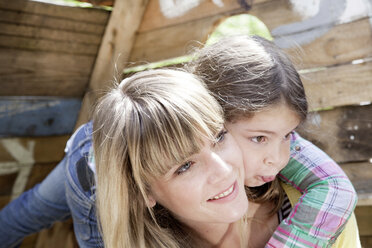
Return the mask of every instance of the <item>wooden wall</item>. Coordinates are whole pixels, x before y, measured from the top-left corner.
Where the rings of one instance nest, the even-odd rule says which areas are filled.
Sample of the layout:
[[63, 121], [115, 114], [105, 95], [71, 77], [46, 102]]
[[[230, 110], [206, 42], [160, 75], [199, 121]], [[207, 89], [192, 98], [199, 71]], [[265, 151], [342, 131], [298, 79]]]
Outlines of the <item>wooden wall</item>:
[[[66, 140], [73, 130], [81, 105], [81, 100], [85, 92], [109, 15], [108, 11], [67, 7], [22, 0], [7, 1], [0, 0], [0, 139], [0, 177], [8, 181], [0, 196], [3, 199], [14, 197], [37, 182], [56, 164], [62, 157]], [[1, 207], [8, 200], [2, 200]], [[5, 175], [14, 175], [9, 177]]]
[[[82, 98], [85, 93], [109, 16], [111, 12], [95, 9], [86, 9], [60, 6], [24, 0], [0, 1], [0, 177], [0, 208], [24, 191], [32, 187], [46, 176], [63, 157], [65, 144], [75, 125], [80, 110]], [[46, 242], [37, 240], [37, 234], [25, 239], [23, 247], [49, 247]], [[66, 230], [64, 238], [70, 237], [71, 242], [71, 225], [61, 225], [58, 234]], [[41, 237], [51, 236], [50, 231], [42, 233]], [[62, 238], [61, 247], [67, 247], [65, 242]]]
[[372, 168], [371, 160], [372, 156], [372, 81], [372, 2], [367, 0], [322, 0], [318, 1], [284, 0], [255, 0], [252, 6], [248, 6], [250, 1], [225, 0], [220, 7], [213, 1], [201, 1], [195, 6], [179, 3], [179, 5], [163, 0], [149, 2], [137, 34], [129, 60], [137, 62], [162, 60], [183, 55], [198, 41], [203, 43], [213, 30], [224, 18], [236, 14], [246, 13], [256, 16], [269, 28], [276, 44], [285, 49], [293, 58], [301, 72], [312, 111], [320, 110], [312, 113], [309, 124], [300, 132], [324, 150], [340, 164], [354, 184], [359, 196], [358, 206], [356, 210], [362, 241], [365, 247], [372, 247]]
[[[372, 157], [372, 82], [372, 4], [370, 0], [329, 0], [311, 1], [291, 0], [256, 0], [251, 7], [248, 1], [227, 0], [219, 1], [183, 1], [149, 0], [143, 16], [139, 15], [140, 24], [134, 35], [132, 49], [124, 61], [137, 62], [152, 62], [184, 55], [196, 41], [204, 42], [217, 24], [225, 18], [234, 14], [248, 13], [256, 16], [267, 25], [277, 44], [288, 51], [300, 69], [312, 110], [324, 109], [313, 113], [310, 123], [302, 133], [332, 156], [343, 168], [353, 182], [360, 199], [356, 210], [360, 232], [364, 247], [372, 247], [372, 166], [370, 162]], [[0, 0], [0, 62], [2, 66], [0, 71], [1, 97], [17, 96], [16, 100], [22, 100], [27, 107], [30, 99], [19, 96], [39, 96], [56, 97], [65, 104], [65, 100], [81, 99], [87, 87], [109, 13], [102, 10], [71, 8], [18, 0], [14, 1]], [[8, 137], [0, 139], [0, 181], [1, 189], [0, 204], [4, 204], [11, 198], [42, 179], [63, 155], [63, 149], [69, 133], [54, 135], [53, 121], [46, 117], [42, 123], [23, 127], [23, 135], [31, 128], [34, 137]], [[14, 107], [14, 98], [4, 100], [0, 108], [0, 123]], [[114, 34], [119, 37], [125, 33], [125, 29], [114, 29], [121, 24], [119, 17], [110, 19], [110, 33], [105, 36]], [[107, 80], [95, 84], [95, 90], [106, 88]], [[50, 133], [45, 137], [34, 130], [43, 130], [49, 126]], [[48, 242], [44, 235], [39, 236], [39, 243]], [[93, 70], [102, 71], [102, 64], [96, 64]], [[66, 234], [72, 226], [67, 223]], [[108, 44], [116, 44], [109, 40], [101, 50]], [[113, 8], [126, 8], [118, 4]]]

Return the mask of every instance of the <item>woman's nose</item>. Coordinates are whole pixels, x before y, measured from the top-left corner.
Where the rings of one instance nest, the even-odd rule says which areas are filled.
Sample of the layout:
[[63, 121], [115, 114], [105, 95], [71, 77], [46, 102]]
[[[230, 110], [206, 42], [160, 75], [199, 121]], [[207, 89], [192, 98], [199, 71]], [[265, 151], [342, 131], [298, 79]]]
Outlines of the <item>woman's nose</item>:
[[218, 183], [224, 180], [230, 176], [232, 171], [233, 171], [232, 166], [224, 160], [221, 156], [214, 152], [212, 152], [206, 157], [205, 161], [208, 172], [207, 172], [209, 176], [208, 178], [208, 182], [212, 184]]

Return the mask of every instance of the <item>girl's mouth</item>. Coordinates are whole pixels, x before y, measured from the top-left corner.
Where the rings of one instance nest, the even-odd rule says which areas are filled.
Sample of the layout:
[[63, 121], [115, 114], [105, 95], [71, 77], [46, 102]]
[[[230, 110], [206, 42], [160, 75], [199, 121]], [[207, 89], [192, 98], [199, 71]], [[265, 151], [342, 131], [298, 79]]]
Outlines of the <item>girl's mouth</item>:
[[265, 182], [265, 183], [270, 182], [274, 180], [276, 176], [261, 176], [261, 180]]

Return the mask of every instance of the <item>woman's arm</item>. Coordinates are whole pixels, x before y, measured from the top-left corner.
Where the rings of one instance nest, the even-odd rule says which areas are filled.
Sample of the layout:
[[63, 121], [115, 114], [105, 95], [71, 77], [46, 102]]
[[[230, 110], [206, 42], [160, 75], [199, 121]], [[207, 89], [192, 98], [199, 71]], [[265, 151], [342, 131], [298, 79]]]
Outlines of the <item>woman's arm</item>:
[[291, 149], [291, 158], [287, 166], [281, 171], [279, 175], [282, 180], [291, 185], [302, 194], [298, 202], [293, 207], [292, 211], [288, 217], [282, 221], [265, 247], [326, 247], [334, 243], [336, 239], [342, 231], [347, 221], [352, 214], [357, 202], [357, 195], [350, 181], [340, 167], [327, 155], [313, 144], [305, 140], [295, 133], [292, 138]]
[[59, 221], [67, 219], [70, 215], [70, 211], [66, 201], [65, 190], [65, 179], [66, 181], [65, 170], [67, 160], [65, 157], [57, 166], [42, 182], [31, 189], [23, 193], [17, 198], [11, 202], [0, 211], [0, 247], [18, 247], [18, 246], [26, 236], [39, 231], [44, 228], [50, 227], [55, 221]]

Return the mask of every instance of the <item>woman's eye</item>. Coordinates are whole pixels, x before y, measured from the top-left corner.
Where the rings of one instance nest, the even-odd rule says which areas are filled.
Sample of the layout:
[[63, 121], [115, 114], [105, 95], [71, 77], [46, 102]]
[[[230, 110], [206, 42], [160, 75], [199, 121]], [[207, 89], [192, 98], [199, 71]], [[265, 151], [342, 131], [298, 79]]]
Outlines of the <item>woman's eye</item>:
[[216, 141], [215, 142], [216, 144], [222, 142], [225, 138], [226, 133], [227, 135], [227, 130], [222, 130], [221, 133], [220, 131], [216, 137]]
[[189, 161], [179, 167], [176, 172], [178, 175], [179, 175], [185, 172], [190, 168], [193, 163], [194, 162]]
[[266, 137], [264, 136], [258, 136], [251, 138], [252, 141], [256, 143], [262, 143], [266, 141]]

